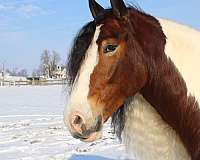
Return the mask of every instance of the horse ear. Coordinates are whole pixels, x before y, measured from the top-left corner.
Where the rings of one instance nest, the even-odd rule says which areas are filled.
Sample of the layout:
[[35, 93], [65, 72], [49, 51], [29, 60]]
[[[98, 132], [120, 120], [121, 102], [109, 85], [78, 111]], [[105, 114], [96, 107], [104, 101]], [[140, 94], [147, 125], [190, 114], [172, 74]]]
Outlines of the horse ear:
[[126, 14], [127, 10], [127, 8], [123, 0], [110, 0], [112, 8], [113, 13], [117, 18], [121, 18]]
[[97, 15], [105, 9], [94, 0], [89, 0], [89, 7], [93, 17], [94, 17], [95, 20], [97, 16]]

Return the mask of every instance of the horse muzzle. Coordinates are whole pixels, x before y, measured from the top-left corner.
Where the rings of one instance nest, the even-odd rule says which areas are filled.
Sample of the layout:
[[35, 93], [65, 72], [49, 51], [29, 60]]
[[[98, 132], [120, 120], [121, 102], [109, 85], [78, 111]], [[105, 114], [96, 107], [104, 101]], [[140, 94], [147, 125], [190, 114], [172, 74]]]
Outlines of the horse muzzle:
[[79, 139], [82, 141], [87, 142], [91, 142], [96, 140], [100, 138], [101, 136], [101, 130], [103, 125], [102, 116], [97, 116], [95, 120], [95, 124], [92, 126], [88, 127], [87, 123], [84, 118], [81, 114], [75, 113], [77, 114], [72, 114], [69, 121], [69, 129], [71, 133], [74, 138]]

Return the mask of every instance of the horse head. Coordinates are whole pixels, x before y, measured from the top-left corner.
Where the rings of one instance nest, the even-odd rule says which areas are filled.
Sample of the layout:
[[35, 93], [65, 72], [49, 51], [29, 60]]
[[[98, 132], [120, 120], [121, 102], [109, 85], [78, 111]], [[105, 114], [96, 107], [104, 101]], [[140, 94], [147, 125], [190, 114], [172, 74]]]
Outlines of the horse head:
[[84, 141], [93, 141], [100, 137], [103, 124], [123, 105], [127, 98], [134, 95], [142, 89], [147, 82], [148, 76], [148, 67], [146, 64], [146, 53], [150, 56], [154, 56], [158, 49], [163, 49], [159, 43], [163, 43], [166, 41], [157, 41], [158, 45], [152, 45], [151, 42], [163, 36], [162, 31], [158, 32], [160, 26], [152, 20], [153, 21], [147, 21], [145, 17], [147, 16], [139, 13], [136, 9], [134, 10], [126, 6], [122, 0], [111, 0], [112, 9], [105, 9], [93, 0], [89, 0], [89, 4], [94, 20], [86, 25], [79, 33], [76, 38], [68, 60], [68, 72], [71, 88], [70, 98], [65, 114], [65, 122], [73, 136]]

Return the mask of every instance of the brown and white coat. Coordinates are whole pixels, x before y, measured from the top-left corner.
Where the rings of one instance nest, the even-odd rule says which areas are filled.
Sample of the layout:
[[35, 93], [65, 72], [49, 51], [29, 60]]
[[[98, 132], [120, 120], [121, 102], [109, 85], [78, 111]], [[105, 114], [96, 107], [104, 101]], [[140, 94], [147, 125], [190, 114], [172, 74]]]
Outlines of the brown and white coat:
[[102, 125], [106, 120], [114, 114], [114, 119], [113, 124], [120, 131], [119, 136], [123, 129], [123, 139], [129, 151], [130, 155], [135, 155], [138, 160], [153, 160], [157, 159], [162, 160], [200, 160], [200, 110], [198, 102], [200, 95], [200, 73], [199, 69], [200, 49], [200, 33], [188, 27], [180, 25], [170, 21], [155, 18], [140, 11], [132, 7], [127, 8], [122, 1], [111, 0], [112, 8], [105, 10], [93, 0], [90, 0], [90, 8], [95, 20], [84, 27], [82, 31], [78, 34], [71, 52], [68, 63], [68, 67], [69, 81], [72, 87], [69, 103], [65, 113], [65, 122], [73, 136], [84, 141], [93, 141], [100, 137]]

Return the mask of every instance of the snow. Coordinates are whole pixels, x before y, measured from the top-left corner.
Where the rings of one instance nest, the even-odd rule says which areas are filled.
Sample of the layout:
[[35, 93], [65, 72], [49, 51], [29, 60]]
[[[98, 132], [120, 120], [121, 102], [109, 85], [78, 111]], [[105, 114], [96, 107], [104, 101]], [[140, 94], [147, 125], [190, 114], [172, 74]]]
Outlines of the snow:
[[26, 86], [22, 87], [0, 87], [0, 160], [113, 160], [128, 159], [124, 149], [124, 146], [118, 142], [110, 127], [110, 122], [106, 123], [104, 129], [104, 135], [102, 139], [92, 143], [84, 143], [73, 138], [67, 130], [63, 123], [63, 111], [67, 100], [66, 93], [63, 86]]
[[[27, 80], [26, 77], [18, 76], [11, 76], [7, 73], [5, 73], [4, 77], [4, 81], [26, 81]], [[3, 79], [2, 73], [0, 73], [0, 79]]]

